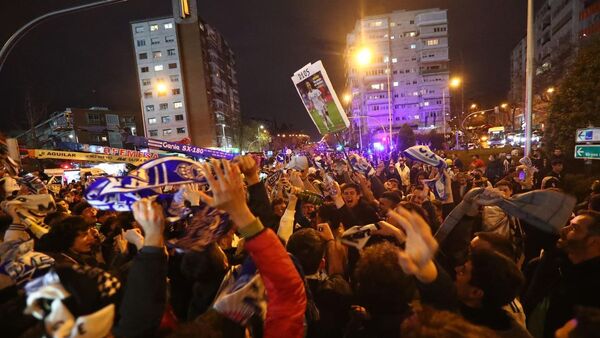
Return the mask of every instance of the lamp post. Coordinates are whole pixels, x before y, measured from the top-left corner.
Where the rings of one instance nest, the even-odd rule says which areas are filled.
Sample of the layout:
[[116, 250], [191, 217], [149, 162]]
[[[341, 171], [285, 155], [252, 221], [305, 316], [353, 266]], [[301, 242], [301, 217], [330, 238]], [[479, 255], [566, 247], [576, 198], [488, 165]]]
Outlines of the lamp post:
[[[461, 112], [458, 117], [459, 121], [464, 113], [464, 87], [462, 84], [462, 78], [458, 77], [453, 77], [450, 81], [450, 88], [455, 89], [459, 87], [461, 88]], [[456, 127], [457, 129], [455, 133], [455, 147], [456, 149], [460, 149], [459, 140], [459, 125], [458, 123]], [[445, 104], [444, 102], [444, 106], [445, 108]]]

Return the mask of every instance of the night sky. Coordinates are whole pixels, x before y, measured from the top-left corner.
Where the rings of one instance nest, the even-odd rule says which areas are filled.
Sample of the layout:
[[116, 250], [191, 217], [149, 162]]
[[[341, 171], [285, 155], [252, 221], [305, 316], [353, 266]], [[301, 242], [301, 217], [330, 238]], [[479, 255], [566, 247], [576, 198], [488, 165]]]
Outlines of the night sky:
[[[525, 34], [526, 0], [230, 0], [200, 0], [199, 15], [223, 34], [236, 55], [242, 114], [246, 117], [264, 118], [292, 124], [298, 129], [314, 135], [316, 131], [300, 101], [290, 79], [294, 72], [307, 63], [322, 60], [337, 90], [341, 94], [344, 84], [343, 54], [346, 34], [354, 28], [355, 21], [362, 15], [372, 15], [399, 9], [407, 10], [437, 7], [448, 10], [450, 46], [451, 74], [461, 75], [464, 68], [465, 100], [473, 100], [485, 107], [497, 105], [506, 97], [509, 87], [510, 51]], [[48, 113], [70, 107], [106, 106], [115, 109], [139, 111], [139, 95], [129, 21], [171, 14], [171, 0], [129, 0], [129, 2], [53, 19], [35, 28], [13, 50], [0, 74], [0, 130], [8, 132], [26, 127], [23, 110], [25, 93], [29, 90], [37, 107], [48, 107]], [[2, 44], [17, 29], [31, 19], [46, 12], [90, 1], [38, 0], [0, 1], [0, 40]]]

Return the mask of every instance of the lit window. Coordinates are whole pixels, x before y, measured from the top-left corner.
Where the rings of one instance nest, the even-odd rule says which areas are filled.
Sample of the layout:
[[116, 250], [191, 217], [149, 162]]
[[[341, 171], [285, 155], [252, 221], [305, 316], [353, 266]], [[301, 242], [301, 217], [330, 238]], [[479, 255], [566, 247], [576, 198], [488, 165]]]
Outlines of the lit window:
[[101, 139], [103, 141], [107, 141], [107, 137], [106, 136], [102, 136]]
[[169, 116], [163, 116], [161, 117], [161, 121], [163, 124], [167, 124], [171, 122], [171, 117]]
[[439, 44], [439, 39], [430, 39], [432, 40], [427, 40], [426, 43], [427, 46], [434, 46]]
[[418, 115], [414, 115], [414, 119], [418, 119], [421, 117]]
[[180, 101], [175, 102], [173, 104], [174, 108], [181, 108], [183, 107], [183, 103]]
[[382, 89], [379, 84], [372, 84], [371, 87], [371, 89], [378, 89], [376, 90]]
[[170, 81], [173, 82], [179, 82], [179, 75], [170, 75]]
[[429, 102], [427, 101], [423, 103], [423, 106], [429, 106]]
[[157, 123], [157, 119], [154, 117], [150, 118], [148, 118], [148, 124], [155, 124]]
[[174, 42], [175, 41], [175, 37], [172, 35], [170, 36], [166, 36], [165, 38], [165, 42], [170, 43], [170, 42]]
[[178, 134], [182, 134], [186, 132], [185, 127], [179, 127], [178, 129], [177, 127], [177, 132]]
[[416, 91], [412, 93], [413, 96], [417, 96], [420, 94], [418, 93], [420, 92]]
[[146, 112], [151, 112], [155, 110], [154, 107], [154, 105], [146, 105], [145, 108]]
[[149, 130], [149, 135], [154, 137], [158, 136], [158, 130]]
[[152, 98], [152, 91], [146, 91], [148, 92], [144, 92], [144, 98]]
[[160, 103], [159, 105], [159, 109], [162, 110], [167, 110], [168, 108], [168, 103]]
[[178, 114], [176, 115], [175, 116], [175, 121], [183, 121], [183, 119], [184, 119], [182, 114]]
[[416, 32], [412, 31], [413, 32], [409, 32], [409, 37], [415, 37], [416, 36]]
[[410, 47], [410, 49], [416, 49], [416, 44], [411, 44]]
[[162, 71], [163, 69], [163, 65], [161, 64], [157, 65], [154, 66], [154, 71]]
[[153, 58], [156, 59], [162, 57], [162, 52], [158, 51], [154, 51], [153, 54]]
[[177, 63], [169, 63], [168, 66], [169, 69], [176, 69], [177, 67]]
[[399, 84], [396, 80], [394, 83], [393, 81], [393, 86], [396, 87], [398, 87]]
[[172, 89], [172, 95], [179, 95], [181, 93], [179, 88], [176, 88]]
[[163, 136], [167, 136], [172, 134], [172, 129], [163, 129]]
[[397, 63], [398, 61], [398, 59], [396, 58], [392, 58], [392, 63]]
[[141, 53], [140, 52], [139, 57], [140, 60], [147, 59], [148, 56], [147, 53]]
[[147, 67], [141, 67], [141, 72], [144, 73], [148, 72], [149, 70], [149, 68]]
[[147, 86], [151, 84], [151, 80], [149, 79], [142, 79], [142, 84], [143, 86]]
[[389, 56], [384, 56], [383, 61], [384, 63], [388, 63], [389, 61]]
[[135, 32], [138, 33], [144, 32], [144, 26], [136, 26], [135, 28]]
[[173, 27], [173, 23], [168, 23], [164, 24], [164, 29], [172, 29]]
[[160, 44], [160, 39], [158, 38], [151, 38], [151, 44], [154, 45]]
[[393, 35], [389, 37], [391, 38], [389, 39], [394, 40], [395, 38], [395, 36]]
[[167, 50], [167, 54], [168, 56], [172, 56], [176, 55], [175, 49], [169, 49]]
[[159, 28], [158, 24], [152, 24], [154, 25], [150, 25], [150, 31], [155, 31], [159, 29]]
[[146, 40], [144, 39], [140, 40], [138, 40], [136, 41], [137, 47], [142, 47], [146, 45]]

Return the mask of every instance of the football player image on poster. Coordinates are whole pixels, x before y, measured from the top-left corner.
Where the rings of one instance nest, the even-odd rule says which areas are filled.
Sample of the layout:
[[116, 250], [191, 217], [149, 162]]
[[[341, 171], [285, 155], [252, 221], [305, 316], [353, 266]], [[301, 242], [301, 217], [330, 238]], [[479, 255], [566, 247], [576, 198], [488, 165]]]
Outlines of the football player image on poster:
[[320, 134], [325, 134], [339, 132], [345, 129], [349, 126], [349, 121], [342, 106], [339, 101], [320, 60], [316, 63], [307, 65], [295, 73], [292, 79], [305, 107], [316, 126]]

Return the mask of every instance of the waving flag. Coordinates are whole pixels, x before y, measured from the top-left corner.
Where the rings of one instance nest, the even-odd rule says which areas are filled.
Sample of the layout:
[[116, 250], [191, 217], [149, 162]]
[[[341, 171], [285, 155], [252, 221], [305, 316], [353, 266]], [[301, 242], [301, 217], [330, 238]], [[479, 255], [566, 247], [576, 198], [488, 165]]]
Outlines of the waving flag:
[[436, 179], [428, 180], [426, 182], [438, 200], [445, 200], [447, 195], [446, 188], [446, 177], [444, 172], [447, 167], [445, 160], [430, 150], [428, 146], [418, 145], [406, 149], [403, 153], [408, 157], [412, 159], [437, 168], [439, 172], [440, 177]]

